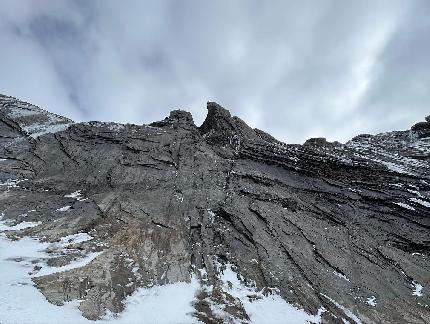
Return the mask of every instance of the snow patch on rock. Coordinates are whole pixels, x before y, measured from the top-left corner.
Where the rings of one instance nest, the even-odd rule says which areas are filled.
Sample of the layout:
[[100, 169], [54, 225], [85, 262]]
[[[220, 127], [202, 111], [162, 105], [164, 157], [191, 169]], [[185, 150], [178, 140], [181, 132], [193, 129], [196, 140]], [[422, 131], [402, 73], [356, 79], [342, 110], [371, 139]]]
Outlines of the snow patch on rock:
[[83, 190], [78, 190], [69, 194], [67, 194], [63, 197], [68, 198], [72, 198], [77, 200], [78, 201], [83, 201], [87, 200], [87, 198], [83, 198], [81, 192]]
[[370, 296], [372, 297], [367, 298], [366, 303], [373, 307], [376, 306], [377, 302], [376, 304], [376, 297], [374, 296]]
[[103, 253], [104, 252], [92, 252], [81, 258], [76, 260], [70, 263], [60, 267], [44, 267], [34, 276], [37, 277], [44, 276], [60, 272], [64, 272], [70, 270], [78, 268], [81, 268], [87, 265]]
[[42, 135], [50, 133], [55, 133], [60, 132], [66, 130], [69, 126], [73, 124], [74, 123], [66, 123], [64, 124], [59, 124], [49, 125], [37, 124], [26, 127], [23, 128], [24, 131], [29, 134], [29, 136], [33, 138], [37, 138]]
[[55, 210], [59, 212], [63, 212], [67, 211], [72, 207], [68, 205], [69, 206], [65, 206], [57, 209]]
[[20, 179], [22, 180], [16, 179], [8, 179], [4, 182], [0, 182], [0, 187], [6, 187], [8, 189], [12, 188], [16, 188], [19, 187], [18, 185], [20, 182], [28, 180], [29, 179]]
[[41, 222], [25, 222], [25, 221], [12, 226], [9, 226], [7, 221], [2, 221], [2, 220], [4, 216], [3, 212], [0, 216], [0, 232], [9, 231], [15, 231], [33, 227], [37, 226], [41, 224]]
[[410, 200], [421, 205], [425, 207], [430, 208], [430, 202], [425, 201], [421, 199], [415, 198], [410, 198]]
[[331, 302], [337, 307], [344, 312], [346, 316], [347, 316], [351, 319], [357, 324], [362, 324], [361, 320], [353, 313], [348, 309], [338, 303], [333, 299], [324, 294], [321, 293], [321, 295], [328, 299]]
[[411, 286], [413, 287], [413, 291], [412, 295], [420, 297], [424, 295], [423, 294], [422, 291], [424, 287], [420, 284], [414, 281], [413, 281]]
[[400, 202], [395, 202], [395, 204], [406, 209], [412, 210], [415, 211], [415, 210], [416, 209], [411, 206], [407, 204]]
[[95, 239], [87, 233], [76, 233], [78, 234], [74, 234], [66, 236], [61, 238], [60, 243], [61, 245], [66, 246], [73, 244], [77, 244], [89, 241]]
[[336, 271], [333, 271], [334, 274], [340, 278], [341, 278], [349, 282], [350, 282], [350, 279], [348, 278], [344, 275]]

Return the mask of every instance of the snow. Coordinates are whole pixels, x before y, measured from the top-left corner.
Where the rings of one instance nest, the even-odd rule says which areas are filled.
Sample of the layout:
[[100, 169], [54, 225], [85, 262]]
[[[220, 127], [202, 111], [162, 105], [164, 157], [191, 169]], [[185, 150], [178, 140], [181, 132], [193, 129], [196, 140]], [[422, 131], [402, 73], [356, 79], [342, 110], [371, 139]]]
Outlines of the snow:
[[[37, 226], [41, 224], [41, 222], [22, 222], [13, 226], [9, 226], [6, 221], [0, 221], [0, 231], [9, 231], [20, 230]], [[3, 215], [3, 213], [0, 218], [0, 220], [2, 219]]]
[[112, 123], [110, 124], [109, 124], [108, 128], [113, 131], [118, 132], [116, 133], [120, 132], [120, 131], [125, 129], [125, 125], [124, 124]]
[[35, 109], [20, 107], [10, 107], [10, 112], [8, 113], [8, 117], [12, 118], [23, 117], [32, 116], [38, 114], [40, 114], [40, 111], [38, 111]]
[[4, 215], [2, 214], [0, 218], [0, 267], [1, 271], [0, 284], [0, 305], [1, 323], [59, 323], [92, 323], [82, 317], [78, 309], [76, 302], [66, 303], [63, 307], [56, 306], [47, 302], [44, 296], [34, 287], [29, 274], [35, 265], [41, 265], [42, 260], [50, 257], [44, 252], [50, 245], [50, 243], [43, 243], [35, 239], [27, 237], [14, 241], [7, 239], [3, 231], [17, 230], [37, 226], [41, 222], [23, 222], [13, 226], [9, 226], [6, 221], [1, 220]]
[[395, 202], [395, 204], [407, 209], [411, 210], [415, 210], [415, 208], [412, 208], [414, 207], [408, 205], [404, 203], [399, 202]]
[[336, 271], [333, 271], [334, 274], [340, 278], [341, 278], [349, 282], [350, 282], [349, 278], [348, 278], [344, 275]]
[[33, 121], [37, 120], [40, 122], [33, 122], [25, 118], [25, 120], [18, 120], [17, 122], [26, 133], [32, 137], [36, 138], [41, 135], [48, 133], [54, 133], [62, 131], [69, 127], [73, 123], [69, 120], [63, 117], [53, 114], [47, 112], [35, 106], [30, 105], [27, 107], [17, 107], [11, 108], [11, 112], [8, 114], [13, 118], [15, 118], [34, 116], [38, 115], [36, 119], [33, 118]]
[[7, 189], [19, 187], [17, 186], [18, 180], [15, 180], [9, 179], [4, 182], [0, 182], [0, 187], [7, 187]]
[[13, 179], [9, 179], [5, 181], [7, 182], [0, 182], [0, 187], [4, 186], [8, 188], [7, 189], [20, 187], [17, 185], [21, 182], [26, 181], [29, 179], [24, 179], [18, 180], [20, 179], [11, 180]]
[[322, 293], [320, 294], [325, 297], [330, 301], [337, 307], [342, 310], [345, 314], [346, 315], [356, 323], [358, 324], [362, 324], [361, 320], [354, 314], [343, 306], [338, 303], [333, 299]]
[[174, 194], [174, 195], [177, 199], [179, 201], [182, 203], [184, 199], [184, 197], [183, 196], [178, 194]]
[[[46, 301], [44, 297], [33, 285], [30, 275], [36, 265], [43, 267], [33, 278], [54, 273], [82, 267], [92, 261], [103, 252], [93, 252], [67, 265], [60, 267], [49, 267], [44, 263], [50, 256], [44, 251], [53, 246], [62, 248], [71, 244], [84, 242], [94, 239], [87, 233], [79, 233], [63, 237], [59, 242], [53, 243], [41, 242], [35, 239], [26, 237], [16, 241], [12, 241], [6, 238], [4, 234], [0, 232], [0, 267], [2, 274], [0, 278], [0, 314], [2, 314], [2, 323], [34, 322], [47, 323], [95, 323], [82, 317], [78, 309], [79, 301], [75, 300], [62, 306], [55, 306]], [[195, 311], [193, 307], [197, 293], [202, 289], [196, 277], [192, 277], [190, 282], [181, 282], [146, 288], [140, 288], [124, 300], [126, 308], [123, 313], [117, 314], [107, 313], [99, 323], [199, 323], [192, 315]], [[279, 296], [278, 291], [273, 289], [272, 294], [266, 295], [252, 287], [245, 286], [229, 264], [220, 276], [222, 283], [222, 288], [236, 299], [240, 300], [252, 323], [288, 323], [292, 324], [319, 323], [325, 309], [321, 308], [317, 315], [311, 315], [287, 302]], [[36, 226], [40, 223], [23, 222], [14, 226], [9, 226], [0, 219], [0, 231], [14, 230]], [[340, 305], [332, 301], [357, 323], [361, 323], [358, 318]], [[223, 305], [210, 305], [220, 316], [224, 314]], [[422, 286], [415, 284], [416, 291], [421, 294]], [[137, 272], [138, 268], [134, 267], [132, 272]]]
[[103, 319], [116, 319], [110, 322], [119, 323], [140, 323], [144, 324], [161, 323], [201, 323], [191, 315], [195, 310], [192, 305], [200, 286], [196, 278], [193, 277], [190, 283], [182, 282], [160, 286], [156, 286], [149, 288], [140, 288], [133, 294], [127, 298], [125, 302], [126, 310], [118, 316], [116, 318], [112, 315], [108, 315]]
[[92, 323], [80, 316], [80, 312], [76, 307], [76, 303], [69, 303], [61, 307], [48, 303], [45, 298], [33, 285], [29, 272], [33, 270], [32, 260], [35, 260], [46, 257], [43, 250], [48, 247], [49, 243], [43, 243], [31, 238], [26, 238], [16, 241], [11, 241], [6, 238], [4, 234], [0, 234], [0, 267], [1, 271], [0, 284], [0, 311], [2, 323], [71, 323]]
[[[66, 124], [61, 124], [47, 125], [37, 124], [22, 128], [33, 138], [37, 138], [42, 135], [50, 133], [55, 133], [63, 131], [67, 129], [73, 123], [64, 123]], [[34, 132], [32, 131], [37, 130], [37, 132], [32, 133]]]
[[[221, 279], [223, 283], [223, 290], [227, 292], [234, 297], [240, 299], [241, 302], [252, 323], [258, 324], [259, 323], [283, 323], [296, 324], [314, 322], [320, 323], [321, 319], [321, 314], [325, 311], [322, 307], [319, 311], [317, 315], [312, 315], [308, 314], [303, 310], [299, 309], [288, 303], [277, 294], [276, 293], [266, 296], [260, 292], [256, 292], [254, 288], [245, 286], [238, 278], [238, 275], [232, 269], [230, 265], [227, 265], [227, 268], [222, 272]], [[259, 298], [255, 300], [250, 300], [248, 295], [253, 295]], [[229, 281], [231, 285], [228, 284]]]
[[413, 286], [414, 290], [412, 294], [412, 295], [420, 297], [424, 295], [423, 294], [422, 291], [424, 287], [420, 284], [414, 281], [412, 283], [412, 288]]
[[135, 277], [139, 280], [142, 278], [141, 274], [139, 273], [139, 269], [141, 269], [137, 266], [136, 266], [132, 268], [131, 271]]
[[68, 245], [81, 243], [92, 240], [94, 238], [93, 237], [86, 233], [76, 233], [78, 234], [69, 235], [61, 238], [60, 244], [64, 246], [68, 246]]
[[[27, 237], [14, 241], [7, 239], [4, 233], [0, 233], [0, 267], [1, 271], [0, 282], [0, 305], [1, 323], [60, 323], [81, 324], [96, 323], [83, 318], [78, 308], [79, 300], [66, 303], [64, 306], [57, 306], [49, 303], [41, 293], [34, 287], [29, 274], [35, 265], [44, 265], [42, 261], [50, 256], [43, 251], [53, 245], [49, 243], [44, 243], [32, 238]], [[136, 323], [198, 323], [197, 319], [193, 318], [191, 314], [194, 310], [192, 304], [199, 287], [197, 280], [193, 277], [190, 283], [182, 282], [149, 288], [141, 288], [125, 300], [126, 310], [118, 316], [108, 315], [97, 323], [127, 324]], [[87, 263], [97, 255], [92, 252], [89, 256], [67, 266], [54, 268], [43, 267], [38, 276], [81, 266]], [[64, 237], [60, 240], [60, 245], [82, 242], [93, 239], [88, 233], [79, 233]], [[14, 226], [9, 226], [0, 218], [0, 231], [13, 230], [32, 226], [37, 223], [24, 222]]]
[[67, 194], [63, 197], [70, 198], [72, 198], [77, 200], [78, 201], [84, 201], [88, 199], [86, 198], [82, 198], [81, 191], [82, 190], [78, 190], [69, 194]]
[[410, 198], [410, 200], [414, 202], [422, 205], [428, 208], [430, 208], [430, 202], [425, 201], [417, 198]]
[[423, 197], [419, 191], [415, 190], [407, 189], [407, 191], [416, 195], [420, 198], [424, 198]]
[[[398, 135], [394, 135], [386, 139], [386, 134], [380, 134], [383, 136], [378, 138], [378, 134], [374, 137], [375, 141], [372, 139], [361, 139], [358, 141], [351, 141], [347, 143], [347, 146], [354, 149], [361, 154], [353, 154], [357, 157], [375, 162], [384, 166], [389, 170], [398, 173], [410, 175], [420, 175], [422, 170], [428, 169], [428, 165], [424, 162], [397, 154], [402, 146], [405, 150], [408, 145], [405, 141], [400, 142], [394, 138]], [[386, 142], [384, 146], [378, 145], [380, 141]]]
[[370, 305], [371, 306], [376, 306], [376, 297], [374, 296], [370, 296], [372, 297], [367, 298], [366, 303]]
[[[69, 270], [82, 267], [86, 265], [92, 261], [103, 252], [93, 252], [88, 254], [84, 257], [80, 259], [74, 261], [64, 266], [60, 267], [44, 267], [38, 272], [37, 276], [41, 276], [50, 274]], [[22, 222], [14, 226], [9, 226], [6, 221], [1, 221], [4, 215], [3, 213], [0, 218], [0, 232], [18, 230], [37, 226], [41, 224], [41, 222]], [[70, 235], [62, 238], [59, 245], [62, 246], [66, 246], [74, 243], [78, 243], [87, 241], [93, 238], [86, 233], [77, 233], [79, 234]], [[37, 240], [33, 240], [34, 244], [38, 244]], [[47, 246], [44, 243], [43, 246]], [[46, 244], [50, 245], [49, 243]]]
[[39, 271], [35, 277], [38, 277], [66, 271], [78, 268], [81, 268], [87, 265], [104, 252], [92, 252], [81, 258], [76, 260], [70, 263], [60, 267], [44, 267]]
[[210, 209], [208, 209], [209, 219], [210, 223], [213, 224], [215, 220], [216, 216], [214, 212]]
[[67, 211], [72, 207], [68, 205], [69, 206], [66, 206], [56, 209], [56, 211], [63, 212]]
[[409, 174], [411, 174], [405, 167], [388, 161], [376, 160], [374, 160], [384, 165], [390, 170], [394, 172], [411, 175]]

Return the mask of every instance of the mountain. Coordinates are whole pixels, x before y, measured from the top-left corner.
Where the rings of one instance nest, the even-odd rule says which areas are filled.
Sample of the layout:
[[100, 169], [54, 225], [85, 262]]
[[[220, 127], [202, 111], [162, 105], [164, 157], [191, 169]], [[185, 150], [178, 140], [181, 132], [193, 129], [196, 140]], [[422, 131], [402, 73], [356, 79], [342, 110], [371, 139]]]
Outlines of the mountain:
[[[129, 309], [135, 309], [141, 322], [153, 313], [137, 306], [138, 295], [155, 307], [162, 305], [166, 316], [185, 302], [186, 316], [181, 322], [227, 323], [270, 322], [305, 323], [430, 323], [430, 249], [430, 117], [408, 130], [356, 137], [345, 144], [328, 142], [322, 138], [311, 139], [302, 145], [284, 144], [263, 131], [252, 128], [216, 103], [208, 102], [206, 119], [200, 127], [195, 126], [190, 112], [174, 110], [164, 120], [145, 125], [94, 122], [78, 123], [7, 96], [0, 96], [0, 210], [2, 217], [4, 266], [16, 263], [29, 269], [26, 290], [30, 294], [38, 289], [49, 302], [64, 309], [77, 306], [84, 319], [126, 318]], [[12, 302], [0, 291], [5, 305]], [[8, 285], [11, 296], [19, 289]]]

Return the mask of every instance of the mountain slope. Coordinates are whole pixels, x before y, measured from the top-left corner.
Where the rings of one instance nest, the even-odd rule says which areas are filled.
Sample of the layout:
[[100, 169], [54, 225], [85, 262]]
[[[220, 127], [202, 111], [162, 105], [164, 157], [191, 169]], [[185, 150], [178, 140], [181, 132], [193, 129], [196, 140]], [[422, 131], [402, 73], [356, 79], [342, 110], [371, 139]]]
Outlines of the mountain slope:
[[[302, 320], [327, 323], [357, 322], [370, 323], [429, 323], [430, 169], [430, 121], [420, 123], [406, 131], [359, 136], [345, 144], [327, 142], [323, 139], [311, 139], [303, 145], [287, 145], [259, 130], [253, 129], [215, 103], [208, 103], [208, 116], [200, 128], [195, 125], [190, 113], [176, 109], [165, 120], [146, 125], [126, 125], [100, 122], [76, 123], [10, 97], [0, 96], [0, 103], [0, 210], [6, 223], [11, 226], [27, 222], [36, 226], [6, 231], [8, 238], [35, 237], [48, 244], [51, 257], [38, 260], [31, 279], [49, 302], [58, 305], [77, 299], [83, 316], [89, 319], [101, 319], [107, 312], [118, 313], [124, 311], [124, 302], [140, 288], [197, 280], [198, 285], [190, 318], [209, 323], [255, 321], [253, 307], [287, 301]], [[58, 244], [67, 236], [85, 233], [92, 239], [73, 241], [67, 245]]]

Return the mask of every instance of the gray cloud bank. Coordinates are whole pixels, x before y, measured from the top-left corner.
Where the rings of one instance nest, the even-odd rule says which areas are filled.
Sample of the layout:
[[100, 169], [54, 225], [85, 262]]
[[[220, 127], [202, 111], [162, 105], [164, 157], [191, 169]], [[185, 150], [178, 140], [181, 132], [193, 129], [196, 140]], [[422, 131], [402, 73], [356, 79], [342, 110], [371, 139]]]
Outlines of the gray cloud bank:
[[252, 126], [268, 131], [276, 137], [290, 143], [302, 142], [309, 137], [323, 136], [331, 140], [345, 141], [360, 133], [372, 133], [407, 128], [430, 113], [430, 1], [421, 0], [399, 1], [352, 1], [347, 0], [301, 1], [137, 1], [95, 0], [91, 1], [3, 0], [1, 4], [0, 25], [0, 92], [15, 96], [76, 120], [99, 120], [138, 123], [145, 123], [164, 118], [171, 109], [180, 108], [191, 111], [197, 123], [201, 123], [206, 115], [206, 101], [217, 101]]

